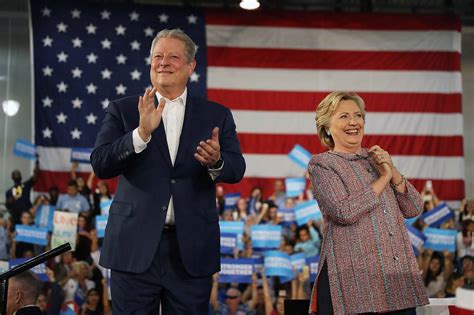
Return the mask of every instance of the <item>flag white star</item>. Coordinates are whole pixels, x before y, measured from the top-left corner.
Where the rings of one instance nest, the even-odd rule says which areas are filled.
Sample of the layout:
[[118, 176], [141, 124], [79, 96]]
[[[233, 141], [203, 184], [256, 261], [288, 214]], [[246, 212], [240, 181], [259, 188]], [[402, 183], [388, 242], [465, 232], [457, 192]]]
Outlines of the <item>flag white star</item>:
[[98, 56], [93, 53], [90, 53], [90, 54], [86, 56], [88, 61], [88, 63], [96, 63]]
[[60, 84], [57, 84], [58, 92], [61, 92], [59, 93], [63, 92], [63, 93], [67, 92], [68, 85], [66, 84], [62, 81], [61, 80]]
[[72, 100], [73, 108], [75, 108], [80, 109], [82, 105], [83, 101], [81, 100], [77, 97], [76, 98]]
[[150, 27], [146, 27], [148, 28], [144, 29], [145, 35], [147, 37], [152, 37], [154, 34], [154, 30]]
[[168, 21], [169, 16], [164, 13], [160, 14], [162, 15], [159, 15], [160, 22], [163, 23], [167, 23]]
[[53, 69], [48, 66], [44, 67], [42, 70], [43, 72], [43, 76], [51, 76], [53, 71]]
[[92, 113], [90, 113], [90, 114], [86, 116], [87, 122], [87, 124], [96, 124], [96, 121], [98, 117], [96, 116]]
[[52, 107], [53, 100], [48, 97], [50, 96], [46, 96], [46, 98], [42, 99], [43, 107]]
[[71, 71], [72, 73], [73, 78], [81, 78], [81, 76], [83, 71], [77, 67], [75, 68]]
[[133, 12], [129, 14], [130, 18], [130, 21], [138, 21], [139, 17], [139, 14], [137, 12], [133, 11]]
[[87, 92], [89, 94], [95, 94], [97, 89], [97, 86], [92, 83], [90, 83], [90, 84], [86, 86]]
[[58, 33], [59, 32], [66, 32], [67, 30], [67, 28], [68, 26], [62, 22], [59, 24], [57, 24]]
[[109, 11], [105, 10], [100, 13], [101, 15], [101, 19], [105, 20], [109, 20], [110, 18], [111, 13]]
[[110, 49], [111, 47], [112, 42], [110, 41], [106, 38], [102, 41], [101, 40], [102, 49]]
[[194, 71], [190, 77], [190, 82], [198, 82], [199, 80], [200, 75], [195, 72]]
[[120, 25], [115, 28], [116, 32], [116, 35], [125, 35], [126, 28], [124, 26]]
[[197, 22], [197, 16], [196, 16], [193, 14], [187, 17], [189, 25], [190, 24], [196, 24]]
[[77, 9], [73, 9], [75, 10], [71, 11], [71, 14], [73, 19], [75, 18], [79, 19], [81, 14], [81, 13], [82, 12]]
[[63, 52], [65, 51], [61, 51], [61, 53], [59, 54], [57, 54], [58, 62], [66, 62], [68, 57], [68, 55]]
[[125, 86], [121, 83], [119, 83], [121, 84], [115, 87], [117, 95], [124, 95], [126, 91], [127, 87]]
[[151, 64], [150, 57], [146, 57], [144, 58], [146, 65], [150, 66], [149, 65]]
[[54, 40], [48, 36], [46, 37], [42, 40], [43, 42], [44, 47], [52, 47], [52, 43]]
[[65, 124], [68, 117], [69, 116], [65, 115], [62, 111], [59, 115], [56, 115], [57, 121], [58, 124], [63, 123]]
[[122, 54], [121, 54], [117, 56], [116, 59], [117, 60], [117, 64], [125, 64], [126, 62], [127, 57]]
[[70, 132], [72, 137], [72, 139], [77, 139], [79, 140], [81, 136], [82, 132], [76, 128], [74, 130]]
[[134, 50], [140, 50], [140, 43], [136, 40], [134, 40], [134, 41], [130, 43], [131, 49]]
[[141, 71], [140, 73], [137, 69], [133, 69], [135, 70], [131, 72], [130, 73], [132, 80], [140, 80], [141, 75]]
[[108, 68], [104, 69], [102, 72], [101, 70], [102, 79], [111, 79], [111, 76], [113, 72], [111, 71]]
[[51, 138], [51, 136], [53, 132], [52, 130], [47, 127], [43, 130], [42, 129], [43, 137], [44, 138]]
[[43, 16], [50, 16], [51, 10], [48, 8], [46, 7], [41, 10]]
[[107, 98], [102, 101], [101, 102], [102, 107], [103, 109], [107, 109], [109, 103], [109, 99]]
[[89, 35], [90, 34], [95, 34], [97, 29], [97, 27], [95, 25], [91, 24], [89, 24], [86, 28], [86, 29]]
[[77, 37], [72, 40], [73, 46], [73, 47], [77, 47], [75, 48], [80, 47], [78, 48], [82, 47], [82, 40], [81, 40]]

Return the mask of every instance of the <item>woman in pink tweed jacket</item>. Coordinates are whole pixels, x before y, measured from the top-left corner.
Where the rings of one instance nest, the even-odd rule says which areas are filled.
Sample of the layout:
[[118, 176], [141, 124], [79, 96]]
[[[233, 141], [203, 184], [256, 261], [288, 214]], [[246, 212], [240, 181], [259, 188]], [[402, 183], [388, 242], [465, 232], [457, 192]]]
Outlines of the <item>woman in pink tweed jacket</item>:
[[363, 101], [356, 93], [332, 92], [320, 103], [316, 111], [317, 132], [323, 145], [327, 146], [330, 151], [313, 156], [308, 166], [313, 192], [323, 214], [323, 240], [320, 257], [319, 270], [311, 298], [310, 313], [329, 314], [377, 313], [406, 314], [415, 314], [415, 307], [429, 303], [403, 219], [413, 217], [422, 211], [423, 201], [414, 187], [400, 173], [393, 164], [388, 152], [376, 145], [368, 149], [361, 146], [364, 134], [365, 116], [365, 106]]

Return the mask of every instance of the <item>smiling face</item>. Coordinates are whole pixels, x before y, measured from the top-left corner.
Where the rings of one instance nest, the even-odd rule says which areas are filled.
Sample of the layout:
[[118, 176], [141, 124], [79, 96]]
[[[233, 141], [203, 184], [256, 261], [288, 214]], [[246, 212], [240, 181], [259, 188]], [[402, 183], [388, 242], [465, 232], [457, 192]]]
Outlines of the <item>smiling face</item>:
[[363, 114], [357, 103], [351, 100], [342, 100], [338, 105], [333, 115], [330, 120], [329, 128], [334, 144], [334, 152], [354, 153], [361, 149], [362, 140], [364, 135], [364, 130], [365, 122]]

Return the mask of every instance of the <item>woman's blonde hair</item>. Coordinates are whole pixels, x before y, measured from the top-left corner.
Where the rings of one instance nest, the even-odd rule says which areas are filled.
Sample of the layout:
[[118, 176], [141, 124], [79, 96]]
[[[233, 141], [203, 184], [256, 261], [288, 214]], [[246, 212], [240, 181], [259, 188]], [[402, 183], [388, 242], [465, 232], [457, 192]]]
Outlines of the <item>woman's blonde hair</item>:
[[327, 95], [319, 104], [316, 109], [316, 118], [315, 116], [316, 123], [317, 133], [323, 146], [324, 146], [330, 149], [334, 149], [334, 141], [331, 135], [328, 134], [327, 131], [329, 127], [329, 123], [336, 110], [337, 106], [341, 101], [350, 100], [354, 101], [359, 107], [365, 121], [365, 104], [363, 100], [360, 96], [355, 93], [351, 92], [336, 91]]

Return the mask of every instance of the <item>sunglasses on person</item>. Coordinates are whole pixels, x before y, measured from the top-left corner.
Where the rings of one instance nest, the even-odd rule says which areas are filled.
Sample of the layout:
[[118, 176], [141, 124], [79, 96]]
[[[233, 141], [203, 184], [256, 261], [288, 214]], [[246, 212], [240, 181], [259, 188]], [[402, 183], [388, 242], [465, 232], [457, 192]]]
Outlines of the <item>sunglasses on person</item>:
[[239, 297], [240, 296], [228, 296], [227, 294], [226, 298], [229, 299], [235, 299]]

